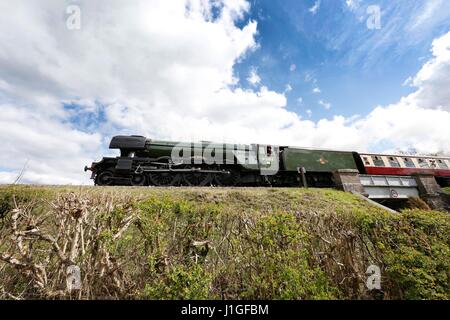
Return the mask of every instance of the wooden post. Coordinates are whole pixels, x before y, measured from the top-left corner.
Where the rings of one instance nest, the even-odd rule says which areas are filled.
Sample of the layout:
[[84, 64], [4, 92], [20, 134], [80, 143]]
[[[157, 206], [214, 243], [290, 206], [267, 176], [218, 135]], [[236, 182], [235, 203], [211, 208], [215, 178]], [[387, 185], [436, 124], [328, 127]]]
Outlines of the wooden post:
[[301, 187], [309, 188], [308, 187], [308, 186], [305, 173], [306, 173], [306, 169], [304, 167], [300, 167], [299, 169], [298, 167], [298, 172], [300, 175]]

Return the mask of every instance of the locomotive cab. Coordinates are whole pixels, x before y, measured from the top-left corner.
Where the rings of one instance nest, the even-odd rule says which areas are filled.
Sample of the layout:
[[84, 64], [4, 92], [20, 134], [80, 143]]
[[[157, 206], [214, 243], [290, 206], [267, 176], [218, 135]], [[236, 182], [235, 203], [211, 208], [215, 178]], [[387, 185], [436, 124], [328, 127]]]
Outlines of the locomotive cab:
[[133, 135], [135, 136], [117, 136], [113, 137], [108, 148], [113, 149], [120, 149], [120, 157], [128, 157], [132, 158], [139, 152], [145, 151], [148, 139], [146, 137]]

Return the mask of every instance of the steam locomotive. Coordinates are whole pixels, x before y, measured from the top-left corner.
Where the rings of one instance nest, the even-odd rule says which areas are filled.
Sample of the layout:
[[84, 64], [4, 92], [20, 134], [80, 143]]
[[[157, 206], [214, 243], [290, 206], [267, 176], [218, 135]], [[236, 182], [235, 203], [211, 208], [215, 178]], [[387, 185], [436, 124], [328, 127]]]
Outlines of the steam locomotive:
[[142, 136], [114, 136], [108, 148], [120, 150], [120, 157], [105, 157], [100, 161], [85, 167], [85, 171], [92, 171], [91, 179], [99, 186], [124, 185], [139, 186], [266, 186], [292, 187], [301, 185], [315, 187], [335, 187], [332, 174], [334, 170], [344, 169], [358, 170], [361, 174], [382, 175], [411, 175], [417, 173], [433, 174], [441, 186], [450, 186], [450, 157], [437, 157], [375, 154], [362, 154], [355, 152], [309, 149], [293, 147], [256, 144], [227, 144], [207, 142], [189, 143], [148, 139]]

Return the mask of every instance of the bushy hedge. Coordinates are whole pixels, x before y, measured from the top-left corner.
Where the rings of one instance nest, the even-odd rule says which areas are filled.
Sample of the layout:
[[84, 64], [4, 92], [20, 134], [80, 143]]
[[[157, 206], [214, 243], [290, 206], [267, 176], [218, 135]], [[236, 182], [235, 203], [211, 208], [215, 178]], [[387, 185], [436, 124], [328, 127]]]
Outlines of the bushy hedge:
[[[298, 189], [199, 189], [118, 188], [100, 189], [87, 188], [82, 190], [72, 190], [70, 212], [78, 212], [76, 206], [80, 203], [88, 207], [82, 210], [87, 217], [92, 209], [104, 221], [100, 225], [102, 229], [92, 248], [86, 245], [77, 257], [84, 273], [90, 272], [93, 280], [101, 272], [102, 264], [90, 265], [101, 247], [105, 251], [101, 259], [110, 259], [103, 264], [114, 265], [114, 275], [101, 290], [83, 288], [75, 298], [201, 299], [450, 299], [450, 218], [448, 213], [414, 210], [408, 210], [394, 214], [372, 206], [350, 194], [332, 190]], [[1, 206], [13, 210], [12, 192], [18, 205], [31, 206], [31, 215], [39, 216], [51, 208], [52, 201], [63, 207], [65, 197], [70, 190], [22, 189], [1, 188], [0, 192]], [[50, 295], [43, 289], [32, 291], [34, 296], [28, 296], [24, 286], [29, 285], [31, 278], [3, 259], [0, 263], [0, 298], [19, 297], [65, 298], [74, 297], [60, 288], [64, 282], [49, 279], [48, 285], [58, 286], [59, 296]], [[47, 242], [34, 239], [33, 248], [47, 250], [48, 254], [35, 255], [33, 262], [44, 266], [48, 275], [59, 274], [51, 270], [58, 267], [57, 257], [47, 264], [40, 260], [55, 256]], [[0, 255], [11, 251], [11, 218], [7, 214], [0, 231]], [[369, 291], [366, 286], [366, 270], [371, 264], [381, 268], [381, 290]], [[46, 219], [40, 228], [50, 234], [55, 233], [54, 221]], [[38, 192], [45, 194], [42, 198], [29, 196]]]

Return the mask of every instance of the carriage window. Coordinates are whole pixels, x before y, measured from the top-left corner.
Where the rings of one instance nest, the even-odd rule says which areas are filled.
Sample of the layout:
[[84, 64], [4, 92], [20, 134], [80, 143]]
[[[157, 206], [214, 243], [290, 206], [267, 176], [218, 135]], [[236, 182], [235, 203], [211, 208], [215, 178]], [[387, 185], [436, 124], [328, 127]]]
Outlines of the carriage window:
[[380, 167], [385, 167], [385, 166], [384, 162], [382, 158], [378, 156], [374, 156], [372, 157], [374, 165]]
[[422, 168], [429, 168], [429, 166], [426, 160], [424, 159], [418, 159], [419, 167]]
[[415, 165], [412, 159], [410, 158], [403, 158], [403, 160], [405, 164], [406, 167], [409, 168], [415, 168]]
[[446, 164], [441, 160], [437, 160], [437, 166], [442, 169], [446, 169], [448, 168]]
[[432, 159], [428, 161], [430, 162], [429, 163], [431, 167], [432, 168], [436, 168], [437, 167], [436, 160]]
[[393, 157], [389, 157], [388, 160], [389, 158], [389, 163], [391, 167], [400, 167], [400, 165], [397, 159]]
[[367, 166], [370, 166], [371, 165], [369, 160], [368, 157], [363, 157], [364, 164]]
[[272, 147], [271, 146], [267, 146], [267, 155], [270, 156], [272, 155]]

